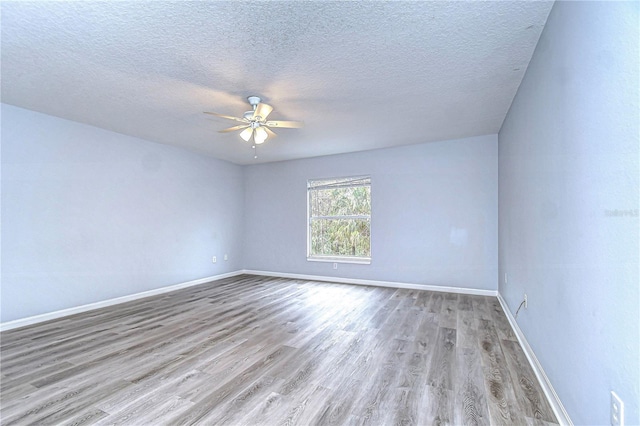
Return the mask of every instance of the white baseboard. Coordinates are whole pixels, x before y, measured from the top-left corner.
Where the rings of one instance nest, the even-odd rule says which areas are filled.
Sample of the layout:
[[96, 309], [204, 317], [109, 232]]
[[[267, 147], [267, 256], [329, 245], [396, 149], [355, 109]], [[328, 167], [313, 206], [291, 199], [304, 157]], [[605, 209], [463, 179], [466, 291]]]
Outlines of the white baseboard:
[[14, 329], [63, 317], [92, 310], [114, 305], [152, 296], [169, 292], [184, 288], [198, 285], [242, 274], [241, 270], [228, 273], [212, 276], [146, 291], [93, 303], [70, 308], [2, 323], [0, 323], [0, 331], [4, 331]]
[[570, 418], [542, 367], [508, 307], [502, 296], [498, 294], [498, 299], [512, 328], [513, 329], [522, 348], [552, 408], [560, 426], [574, 426]]
[[488, 290], [410, 283], [346, 278], [266, 271], [248, 270], [239, 270], [228, 273], [204, 278], [134, 294], [52, 312], [11, 321], [0, 324], [0, 331], [5, 331], [88, 311], [143, 298], [173, 291], [242, 274], [246, 274], [317, 281], [395, 288], [424, 290], [486, 296], [498, 296], [498, 291]]
[[247, 270], [242, 271], [246, 274], [286, 278], [309, 280], [310, 281], [319, 281], [371, 286], [423, 290], [486, 296], [497, 296], [499, 292], [492, 290], [474, 289], [468, 288], [450, 287], [421, 284], [370, 280], [311, 275], [287, 273], [267, 271]]
[[239, 270], [227, 273], [203, 278], [160, 288], [97, 302], [47, 313], [6, 322], [0, 324], [0, 332], [23, 327], [84, 312], [114, 305], [169, 292], [226, 278], [244, 274], [309, 280], [310, 281], [324, 281], [351, 284], [425, 290], [489, 296], [497, 296], [497, 291], [451, 287], [446, 287], [418, 284], [395, 282], [366, 280], [297, 274], [247, 270]]

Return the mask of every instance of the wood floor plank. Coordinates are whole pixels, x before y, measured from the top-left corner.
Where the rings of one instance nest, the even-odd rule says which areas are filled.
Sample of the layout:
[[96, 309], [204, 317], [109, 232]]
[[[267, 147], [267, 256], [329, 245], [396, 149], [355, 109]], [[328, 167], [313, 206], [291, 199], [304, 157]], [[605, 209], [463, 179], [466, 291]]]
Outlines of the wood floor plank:
[[442, 300], [441, 311], [439, 317], [439, 326], [442, 327], [452, 329], [456, 329], [457, 325], [457, 316], [458, 308], [457, 310], [458, 303], [457, 294], [449, 293], [445, 293]]
[[480, 320], [478, 339], [480, 344], [483, 369], [485, 384], [485, 389], [490, 416], [493, 421], [500, 424], [525, 424], [526, 422], [524, 413], [519, 409], [515, 397], [511, 379], [499, 341], [497, 331], [491, 322], [486, 320]]
[[1, 418], [1, 413], [5, 412], [7, 408], [17, 404], [25, 397], [27, 397], [37, 391], [39, 389], [28, 383], [23, 383], [21, 384], [14, 384], [6, 389], [0, 396], [0, 416]]
[[446, 389], [441, 383], [436, 386], [427, 386], [425, 397], [422, 404], [425, 409], [423, 420], [417, 424], [434, 425], [455, 425], [454, 420], [454, 398], [453, 391]]
[[517, 338], [506, 317], [498, 300], [492, 300], [488, 303], [491, 310], [491, 317], [499, 337], [502, 340], [506, 340], [517, 341]]
[[237, 424], [237, 420], [242, 417], [246, 412], [250, 411], [252, 406], [272, 393], [271, 389], [277, 386], [282, 380], [269, 375], [263, 375], [248, 386], [241, 392], [224, 404], [220, 404], [195, 423], [200, 425], [223, 424]]
[[63, 389], [53, 394], [45, 393], [38, 398], [32, 398], [27, 401], [23, 399], [22, 403], [15, 406], [2, 415], [2, 425], [40, 424], [57, 424], [72, 417], [113, 392], [131, 385], [123, 380], [113, 380], [99, 386], [88, 386], [72, 389]]
[[456, 344], [458, 348], [477, 348], [477, 321], [475, 316], [472, 311], [459, 310], [457, 313]]
[[471, 295], [463, 294], [458, 294], [458, 301], [457, 310], [460, 311], [472, 311], [473, 309], [473, 298]]
[[409, 388], [405, 389], [401, 388], [396, 390], [396, 397], [394, 407], [390, 410], [390, 414], [394, 417], [392, 421], [393, 425], [418, 425], [419, 415], [421, 408], [420, 403], [426, 387], [419, 388]]
[[456, 382], [454, 410], [454, 423], [461, 425], [490, 425], [490, 417], [485, 394], [480, 352], [477, 347], [461, 347], [457, 353], [457, 361]]
[[243, 370], [238, 372], [230, 377], [226, 382], [210, 384], [213, 389], [200, 397], [190, 399], [195, 404], [188, 410], [177, 417], [169, 420], [169, 422], [179, 425], [193, 424], [201, 421], [209, 416], [209, 412], [230, 401], [248, 387], [249, 387], [263, 375], [269, 376], [272, 368], [277, 367], [279, 363], [287, 361], [289, 355], [293, 352], [292, 348], [284, 347], [280, 346]]
[[178, 415], [192, 407], [194, 403], [175, 396], [169, 396], [157, 393], [153, 393], [146, 397], [126, 406], [126, 408], [117, 411], [113, 414], [102, 418], [95, 424], [100, 425], [130, 425], [134, 424], [147, 425], [158, 424], [165, 421], [166, 418]]
[[108, 414], [96, 408], [91, 407], [75, 414], [72, 418], [67, 421], [61, 423], [62, 425], [67, 426], [77, 426], [92, 425], [96, 424], [99, 420], [109, 415]]
[[406, 289], [361, 286], [261, 276], [241, 275], [0, 333], [0, 421], [1, 425], [49, 424], [131, 424], [328, 425], [525, 424], [550, 426], [557, 421], [496, 298]]
[[428, 374], [428, 384], [434, 388], [452, 390], [454, 385], [454, 374], [456, 360], [455, 353], [456, 330], [448, 328], [440, 328], [438, 331], [437, 343], [431, 358], [430, 367]]
[[249, 424], [256, 425], [271, 424], [272, 419], [279, 419], [284, 417], [285, 413], [284, 411], [290, 404], [287, 397], [272, 391], [265, 397], [253, 404], [238, 417], [237, 424], [244, 425]]
[[492, 320], [491, 310], [489, 307], [489, 303], [493, 298], [482, 296], [474, 296], [472, 299], [472, 304], [474, 315], [476, 319]]
[[11, 398], [7, 395], [5, 395], [6, 392], [16, 388], [24, 384], [28, 384], [42, 377], [57, 373], [73, 367], [73, 363], [65, 362], [51, 365], [35, 366], [31, 369], [27, 369], [21, 368], [12, 375], [2, 379], [0, 383], [0, 398]]
[[[357, 394], [353, 391], [356, 389], [361, 389], [362, 382], [350, 376], [337, 388], [335, 392], [331, 392], [328, 397], [323, 400], [319, 407], [311, 407], [311, 411], [316, 415], [309, 419], [307, 424], [324, 425], [339, 425], [343, 424], [350, 418], [352, 409], [355, 403]], [[306, 424], [301, 422], [295, 424]]]
[[435, 348], [438, 329], [438, 320], [437, 315], [423, 310], [419, 326], [414, 337], [413, 352], [417, 352], [429, 354], [433, 353], [433, 349]]
[[415, 302], [414, 306], [418, 308], [422, 308], [424, 309], [428, 308], [433, 292], [427, 291], [421, 291], [418, 295]]
[[428, 312], [440, 315], [441, 311], [442, 311], [443, 297], [443, 293], [435, 292], [434, 292], [431, 297], [427, 308]]
[[533, 371], [527, 361], [518, 343], [508, 340], [502, 340], [501, 345], [505, 354], [514, 386], [514, 392], [520, 408], [522, 409], [527, 417], [552, 423], [555, 419], [550, 404], [543, 395], [540, 388], [536, 384], [536, 379]]
[[[289, 403], [285, 409], [285, 415], [269, 419], [261, 424], [270, 425], [276, 424], [280, 426], [291, 425], [309, 425], [314, 424], [313, 419], [318, 418], [318, 413], [326, 407], [326, 402], [335, 392], [320, 386], [309, 386], [308, 389], [302, 390], [296, 395], [290, 396]], [[251, 424], [250, 420], [247, 424]]]
[[404, 352], [395, 352], [388, 357], [383, 361], [380, 373], [370, 377], [368, 381], [363, 383], [361, 398], [355, 401], [358, 407], [364, 407], [364, 409], [353, 409], [352, 412], [358, 419], [358, 423], [363, 425], [367, 424], [374, 425], [389, 424], [395, 416], [393, 410], [396, 406], [395, 395], [400, 383], [402, 379], [400, 366], [405, 363], [408, 354]]
[[376, 313], [369, 323], [369, 327], [376, 329], [380, 328], [386, 321], [388, 317], [395, 309], [401, 301], [397, 298], [390, 297], [387, 301]]

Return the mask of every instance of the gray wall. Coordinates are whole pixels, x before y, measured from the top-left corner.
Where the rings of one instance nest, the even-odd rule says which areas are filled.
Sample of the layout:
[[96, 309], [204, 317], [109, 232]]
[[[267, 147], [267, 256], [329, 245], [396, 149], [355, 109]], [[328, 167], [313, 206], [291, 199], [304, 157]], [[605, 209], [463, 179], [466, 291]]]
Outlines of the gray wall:
[[[4, 322], [122, 296], [245, 268], [290, 273], [297, 273], [485, 289], [497, 289], [497, 135], [345, 155], [246, 167], [242, 167], [173, 148], [4, 104], [2, 108], [2, 257], [1, 318]], [[373, 181], [372, 265], [342, 264], [334, 271], [329, 263], [306, 262], [306, 179], [370, 173]], [[218, 255], [218, 264], [211, 264], [211, 255]], [[228, 252], [230, 261], [221, 259]]]
[[[245, 269], [388, 281], [497, 290], [497, 135], [479, 137], [309, 159], [247, 166], [245, 176], [245, 232], [244, 249]], [[372, 178], [372, 259], [371, 265], [341, 264], [333, 271], [331, 263], [312, 262], [306, 261], [306, 185], [308, 179], [350, 176], [367, 174]]]
[[521, 86], [499, 134], [500, 258], [500, 292], [514, 313], [524, 293], [528, 294], [529, 308], [518, 317], [519, 324], [575, 424], [609, 424], [609, 390], [615, 390], [625, 402], [627, 424], [639, 424], [639, 300], [638, 139], [639, 53], [638, 42], [639, 2], [556, 2]]
[[[241, 248], [242, 232], [243, 172], [241, 167], [174, 148], [2, 104], [2, 285], [1, 318], [3, 322], [139, 292], [231, 271], [242, 269]], [[228, 263], [222, 260], [224, 252], [230, 255]], [[213, 255], [218, 255], [218, 264], [210, 262]]]

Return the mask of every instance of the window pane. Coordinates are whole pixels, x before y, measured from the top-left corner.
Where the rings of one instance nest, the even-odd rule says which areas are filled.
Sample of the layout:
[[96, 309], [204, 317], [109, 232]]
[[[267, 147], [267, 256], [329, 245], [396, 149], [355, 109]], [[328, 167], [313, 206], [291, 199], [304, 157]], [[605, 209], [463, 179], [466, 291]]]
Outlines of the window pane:
[[311, 217], [324, 216], [329, 216], [370, 215], [371, 207], [370, 190], [370, 186], [361, 186], [359, 187], [337, 188], [331, 189], [311, 190], [310, 195], [310, 209]]
[[341, 256], [370, 257], [370, 220], [366, 219], [316, 219], [311, 221], [311, 255], [324, 256]]

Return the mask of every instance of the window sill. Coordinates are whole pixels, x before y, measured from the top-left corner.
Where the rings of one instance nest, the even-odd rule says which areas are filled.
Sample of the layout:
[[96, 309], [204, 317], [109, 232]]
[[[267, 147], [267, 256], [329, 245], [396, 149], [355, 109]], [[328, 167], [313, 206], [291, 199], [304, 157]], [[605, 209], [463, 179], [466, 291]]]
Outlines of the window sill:
[[309, 256], [306, 261], [319, 262], [337, 263], [356, 264], [371, 264], [371, 258], [353, 257], [342, 257], [320, 256]]

